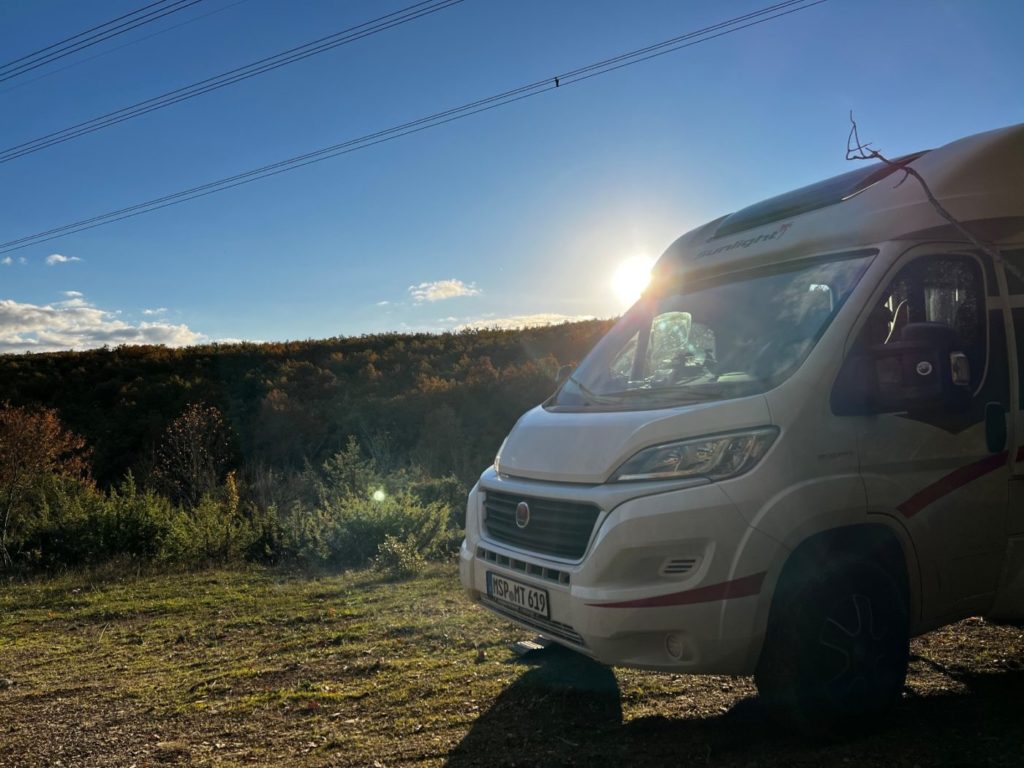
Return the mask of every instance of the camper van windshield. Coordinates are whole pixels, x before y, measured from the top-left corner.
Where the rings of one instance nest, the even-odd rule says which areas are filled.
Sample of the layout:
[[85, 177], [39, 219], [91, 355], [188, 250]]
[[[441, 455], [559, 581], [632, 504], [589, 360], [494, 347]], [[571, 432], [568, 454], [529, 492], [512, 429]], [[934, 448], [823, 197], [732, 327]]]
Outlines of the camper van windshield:
[[803, 361], [862, 276], [872, 257], [862, 252], [855, 256], [801, 263], [771, 270], [730, 276], [725, 280], [678, 287], [647, 295], [631, 308], [599, 343], [547, 405], [555, 407], [584, 408], [652, 408], [751, 395], [771, 389], [791, 374]]

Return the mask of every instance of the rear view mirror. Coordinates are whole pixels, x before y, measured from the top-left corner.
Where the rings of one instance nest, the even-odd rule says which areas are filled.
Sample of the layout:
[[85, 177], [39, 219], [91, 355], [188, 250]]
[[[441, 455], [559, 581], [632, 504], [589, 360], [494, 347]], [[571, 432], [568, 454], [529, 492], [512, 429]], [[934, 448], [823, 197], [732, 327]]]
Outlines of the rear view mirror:
[[897, 341], [867, 347], [864, 351], [849, 358], [843, 368], [833, 396], [833, 409], [839, 414], [909, 412], [963, 412], [971, 405], [971, 366], [965, 353], [955, 348], [956, 338], [954, 330], [945, 324], [923, 322], [908, 324], [903, 328]]

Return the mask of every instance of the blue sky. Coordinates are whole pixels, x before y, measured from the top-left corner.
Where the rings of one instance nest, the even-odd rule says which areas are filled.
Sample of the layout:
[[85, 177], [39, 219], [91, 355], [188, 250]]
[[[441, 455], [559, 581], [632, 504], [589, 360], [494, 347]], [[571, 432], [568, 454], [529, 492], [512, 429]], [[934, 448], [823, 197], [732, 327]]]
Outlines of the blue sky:
[[[846, 169], [843, 158], [849, 109], [855, 110], [864, 137], [892, 154], [938, 145], [966, 134], [1024, 121], [1023, 3], [988, 0], [831, 0], [806, 11], [487, 113], [227, 192], [10, 253], [12, 263], [0, 266], [0, 352], [137, 341], [280, 340], [405, 330], [435, 330], [530, 316], [611, 316], [623, 310], [610, 282], [617, 265], [633, 255], [656, 256], [682, 232], [725, 212]], [[0, 166], [0, 235], [4, 241], [229, 175], [463, 103], [760, 8], [769, 2], [467, 0], [460, 5], [279, 70]], [[0, 84], [0, 148], [5, 148], [398, 9], [413, 0], [206, 0], [187, 10], [59, 63], [76, 65], [44, 76], [58, 65]], [[5, 61], [143, 5], [142, 0], [9, 0], [0, 5], [0, 50]], [[220, 12], [114, 50], [134, 40], [222, 8]]]

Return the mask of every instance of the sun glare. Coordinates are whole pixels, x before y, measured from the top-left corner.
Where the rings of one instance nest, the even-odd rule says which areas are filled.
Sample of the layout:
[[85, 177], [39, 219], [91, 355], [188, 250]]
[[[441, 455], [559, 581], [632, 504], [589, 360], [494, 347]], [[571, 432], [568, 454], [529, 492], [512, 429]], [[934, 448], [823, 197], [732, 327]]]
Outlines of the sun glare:
[[615, 294], [620, 303], [625, 306], [633, 304], [640, 296], [650, 281], [650, 273], [655, 261], [648, 256], [633, 256], [623, 261], [616, 269], [612, 278], [612, 287]]

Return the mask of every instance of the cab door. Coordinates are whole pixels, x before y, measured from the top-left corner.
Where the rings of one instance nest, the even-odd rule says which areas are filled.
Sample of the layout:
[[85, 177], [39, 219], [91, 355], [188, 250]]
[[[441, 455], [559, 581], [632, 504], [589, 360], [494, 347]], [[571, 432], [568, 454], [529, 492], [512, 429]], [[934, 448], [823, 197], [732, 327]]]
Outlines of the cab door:
[[1013, 325], [1015, 339], [1012, 351], [1016, 359], [1017, 378], [1015, 387], [1016, 402], [1011, 412], [1015, 417], [1016, 428], [1011, 431], [1011, 450], [1013, 454], [1011, 486], [1010, 490], [1011, 500], [1007, 523], [1007, 532], [1012, 537], [1017, 536], [1024, 537], [1024, 276], [1024, 247], [1004, 250], [1003, 255], [1007, 265], [1004, 271], [1008, 297], [1008, 305]]
[[1024, 248], [1005, 249], [1002, 254], [1005, 264], [997, 273], [1007, 299], [1006, 311], [1011, 329], [1011, 389], [1012, 395], [1008, 423], [1009, 430], [1008, 451], [1010, 458], [1009, 501], [1005, 525], [1006, 539], [1003, 571], [996, 600], [991, 613], [996, 618], [1019, 621], [1024, 618], [1024, 277]]
[[876, 346], [900, 341], [902, 328], [913, 323], [940, 323], [954, 329], [957, 348], [966, 354], [970, 367], [970, 402], [967, 408], [861, 416], [858, 450], [870, 514], [889, 515], [909, 532], [921, 570], [923, 624], [934, 624], [989, 609], [998, 586], [1005, 549], [1004, 525], [1008, 506], [1009, 469], [1006, 450], [991, 451], [987, 445], [984, 419], [987, 402], [1009, 403], [1007, 336], [995, 273], [984, 255], [918, 246], [903, 255], [875, 296], [857, 342]]

